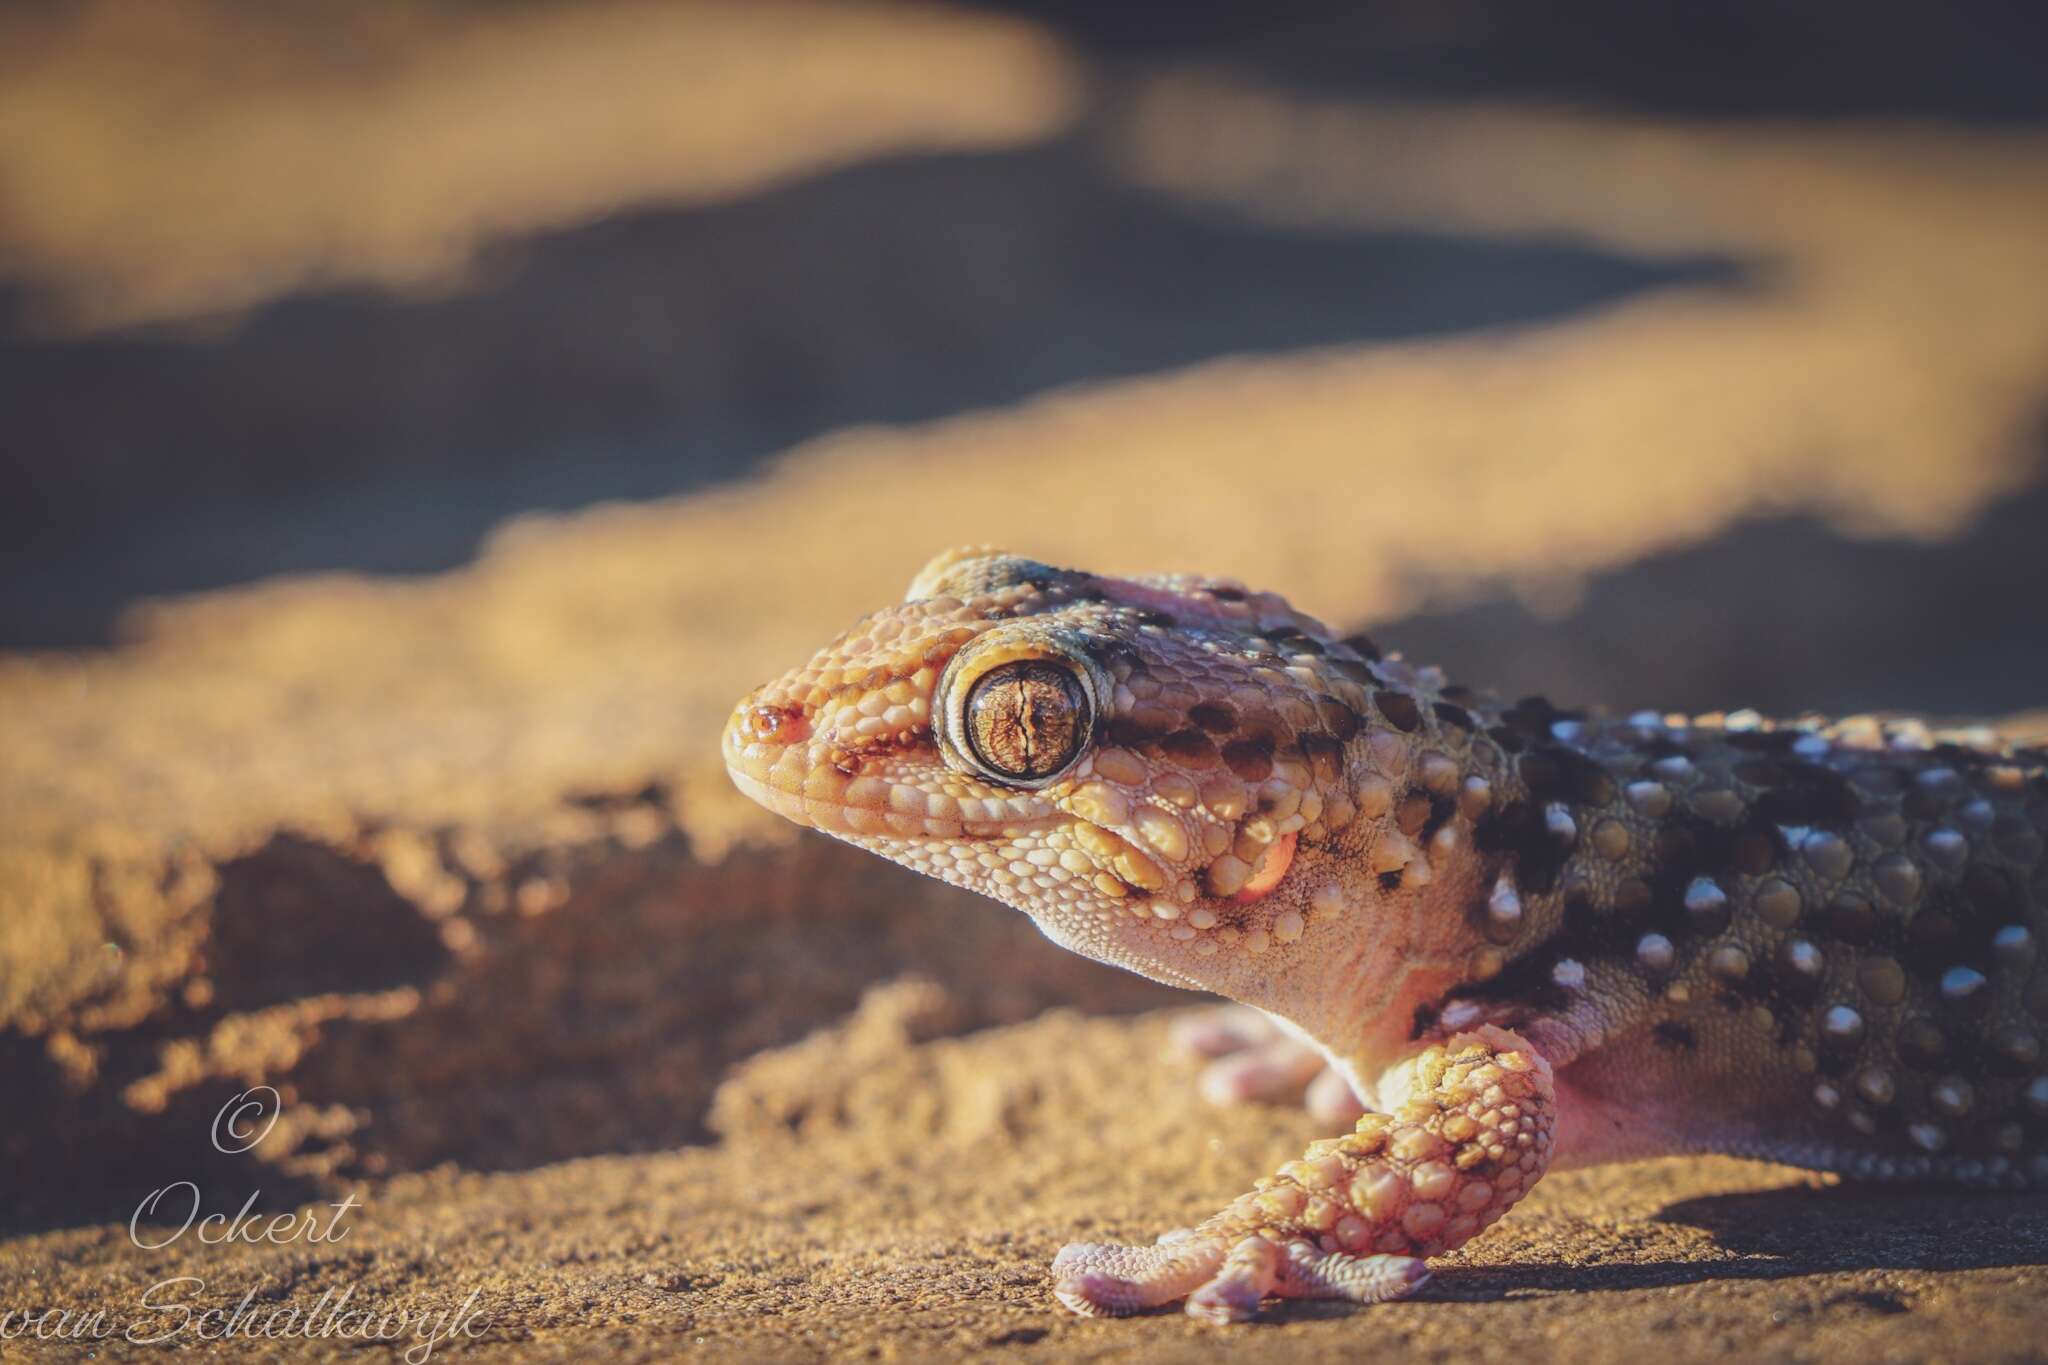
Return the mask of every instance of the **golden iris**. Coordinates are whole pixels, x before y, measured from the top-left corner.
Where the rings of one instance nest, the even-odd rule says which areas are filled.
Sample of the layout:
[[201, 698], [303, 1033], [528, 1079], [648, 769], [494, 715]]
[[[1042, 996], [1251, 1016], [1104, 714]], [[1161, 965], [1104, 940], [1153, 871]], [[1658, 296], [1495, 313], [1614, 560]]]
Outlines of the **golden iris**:
[[992, 668], [974, 683], [966, 704], [966, 736], [975, 758], [993, 774], [1016, 779], [1041, 779], [1061, 771], [1075, 759], [1085, 740], [1088, 726], [1088, 701], [1079, 680], [1068, 667], [1047, 660], [1019, 660]]

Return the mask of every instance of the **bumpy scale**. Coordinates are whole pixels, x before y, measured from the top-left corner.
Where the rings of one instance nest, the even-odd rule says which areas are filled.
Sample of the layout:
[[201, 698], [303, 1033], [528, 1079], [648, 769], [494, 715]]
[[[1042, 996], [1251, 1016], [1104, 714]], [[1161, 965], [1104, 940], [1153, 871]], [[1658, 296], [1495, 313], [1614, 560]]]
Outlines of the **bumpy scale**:
[[1185, 1298], [1190, 1314], [1221, 1322], [1249, 1317], [1266, 1296], [1393, 1299], [1426, 1278], [1425, 1258], [1456, 1248], [1506, 1212], [1550, 1166], [1701, 1150], [1754, 1156], [1869, 1178], [2048, 1188], [2048, 975], [2038, 943], [2048, 926], [2048, 755], [1979, 731], [1941, 733], [1913, 720], [1589, 715], [1476, 694], [1231, 581], [1193, 577], [1117, 580], [986, 551], [953, 551], [925, 567], [902, 605], [875, 613], [803, 666], [744, 698], [724, 732], [724, 757], [740, 789], [781, 815], [1023, 910], [1056, 942], [1088, 956], [1255, 1006], [1314, 1043], [1372, 1111], [1197, 1227], [1141, 1247], [1070, 1245], [1053, 1262], [1054, 1293], [1075, 1312], [1118, 1315]]

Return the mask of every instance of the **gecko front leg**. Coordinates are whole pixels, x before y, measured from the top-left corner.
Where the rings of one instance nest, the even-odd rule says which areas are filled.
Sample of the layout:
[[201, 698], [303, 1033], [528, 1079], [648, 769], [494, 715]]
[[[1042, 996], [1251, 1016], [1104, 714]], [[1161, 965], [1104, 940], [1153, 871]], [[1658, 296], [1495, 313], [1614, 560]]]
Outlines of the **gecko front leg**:
[[1080, 1315], [1122, 1315], [1185, 1298], [1189, 1315], [1219, 1323], [1251, 1318], [1265, 1297], [1338, 1298], [1366, 1304], [1406, 1296], [1428, 1278], [1426, 1258], [1456, 1249], [1508, 1211], [1547, 1169], [1556, 1122], [1556, 1098], [1550, 1063], [1524, 1037], [1488, 1024], [1423, 1051], [1412, 1062], [1410, 1098], [1393, 1114], [1366, 1114], [1346, 1137], [1323, 1140], [1200, 1225], [1148, 1247], [1078, 1244], [1063, 1248], [1052, 1264], [1055, 1295]]

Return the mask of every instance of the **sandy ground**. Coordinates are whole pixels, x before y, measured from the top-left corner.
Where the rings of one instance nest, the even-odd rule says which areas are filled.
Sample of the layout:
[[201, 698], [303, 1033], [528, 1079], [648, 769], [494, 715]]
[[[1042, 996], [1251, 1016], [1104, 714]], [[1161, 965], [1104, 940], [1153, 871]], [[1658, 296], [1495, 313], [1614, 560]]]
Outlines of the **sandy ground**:
[[[350, 32], [365, 48], [305, 102], [263, 76], [319, 70], [329, 38], [269, 33], [255, 74], [228, 61], [196, 2], [163, 10], [183, 65], [142, 63], [115, 6], [72, 28], [10, 13], [45, 75], [0, 84], [0, 107], [67, 136], [0, 140], [0, 165], [38, 191], [0, 245], [37, 291], [6, 338], [0, 392], [21, 415], [0, 622], [17, 642], [89, 640], [112, 603], [218, 580], [245, 586], [129, 607], [114, 648], [0, 654], [0, 1352], [81, 1354], [15, 1337], [25, 1311], [70, 1310], [142, 1336], [253, 1297], [223, 1351], [342, 1354], [348, 1338], [269, 1345], [247, 1334], [340, 1296], [396, 1314], [474, 1305], [461, 1352], [590, 1358], [1305, 1357], [1372, 1349], [1432, 1358], [2037, 1359], [2048, 1219], [2038, 1200], [1862, 1193], [1780, 1169], [1717, 1159], [1562, 1174], [1444, 1269], [1422, 1301], [1359, 1312], [1301, 1305], [1224, 1336], [1170, 1314], [1117, 1324], [1070, 1319], [1045, 1294], [1043, 1264], [1064, 1240], [1146, 1237], [1200, 1215], [1316, 1135], [1290, 1110], [1208, 1110], [1163, 1034], [1188, 997], [1061, 954], [1014, 915], [770, 822], [724, 784], [714, 738], [731, 700], [900, 588], [934, 549], [979, 540], [1106, 570], [1233, 572], [1483, 682], [1615, 706], [1908, 707], [2003, 717], [2048, 702], [2047, 574], [2048, 139], [2016, 111], [1884, 100], [1732, 117], [1614, 87], [1595, 100], [1518, 87], [1478, 101], [1302, 69], [1315, 29], [1166, 46], [992, 11], [842, 7], [786, 62], [784, 30], [809, 11], [620, 6], [583, 29], [545, 7]], [[165, 134], [198, 185], [300, 174], [281, 220], [219, 224], [221, 200], [141, 169], [158, 123], [202, 86], [222, 93]], [[537, 128], [592, 65], [615, 74], [611, 121], [505, 157], [486, 117], [528, 91]], [[663, 53], [712, 51], [730, 130], [676, 124]], [[272, 1245], [178, 1237], [192, 1182], [204, 1212], [309, 1210]], [[846, 61], [885, 35], [950, 78], [878, 105], [894, 68]], [[215, 1123], [239, 1095], [274, 1102], [250, 1151], [219, 1151]], [[301, 163], [345, 137], [332, 184]], [[622, 407], [644, 419], [627, 440], [595, 417]], [[1432, 38], [1366, 35], [1409, 57]]]
[[[1872, 1197], [1772, 1168], [1715, 1159], [1551, 1176], [1513, 1219], [1446, 1263], [1421, 1300], [1362, 1312], [1294, 1305], [1241, 1332], [1218, 1333], [1171, 1313], [1122, 1322], [1080, 1321], [1047, 1304], [1042, 1264], [1070, 1236], [1134, 1238], [1197, 1215], [1310, 1136], [1303, 1120], [1270, 1110], [1215, 1116], [1191, 1108], [1186, 1067], [1160, 1066], [1161, 1019], [1113, 1020], [1057, 1011], [1019, 1025], [917, 1044], [905, 1018], [944, 999], [930, 984], [883, 987], [847, 1023], [740, 1067], [719, 1092], [722, 1143], [659, 1154], [597, 1157], [499, 1176], [440, 1171], [370, 1186], [341, 1243], [243, 1249], [194, 1245], [195, 1232], [158, 1251], [131, 1248], [124, 1230], [87, 1228], [11, 1243], [0, 1262], [11, 1302], [103, 1305], [146, 1338], [173, 1332], [187, 1320], [168, 1304], [232, 1307], [255, 1289], [249, 1325], [353, 1286], [359, 1299], [431, 1313], [478, 1298], [448, 1357], [828, 1359], [1040, 1358], [1101, 1360], [1312, 1359], [1365, 1351], [1405, 1358], [1635, 1360], [1648, 1348], [1670, 1358], [2028, 1359], [2034, 1353], [2048, 1230], [2037, 1210], [2006, 1198]], [[209, 1181], [207, 1200], [240, 1206], [238, 1186]], [[315, 1339], [316, 1356], [343, 1356], [348, 1342]], [[174, 1229], [144, 1229], [152, 1246]]]

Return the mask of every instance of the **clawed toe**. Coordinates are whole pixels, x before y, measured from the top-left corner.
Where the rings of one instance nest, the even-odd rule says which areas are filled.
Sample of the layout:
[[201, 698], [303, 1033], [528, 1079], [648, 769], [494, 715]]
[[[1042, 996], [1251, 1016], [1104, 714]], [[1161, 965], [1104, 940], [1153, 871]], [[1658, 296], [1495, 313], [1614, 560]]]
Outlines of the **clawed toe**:
[[1215, 1106], [1228, 1107], [1248, 1102], [1277, 1102], [1298, 1098], [1327, 1065], [1317, 1050], [1293, 1040], [1283, 1039], [1250, 1048], [1216, 1060], [1204, 1068], [1198, 1085], [1203, 1098]]
[[1223, 1259], [1223, 1248], [1216, 1243], [1183, 1237], [1175, 1241], [1149, 1246], [1102, 1244], [1070, 1244], [1056, 1255], [1051, 1268], [1055, 1296], [1070, 1310], [1084, 1316], [1123, 1316], [1183, 1298], [1213, 1275]]
[[1281, 1036], [1279, 1029], [1268, 1017], [1258, 1011], [1242, 1005], [1217, 1005], [1190, 1009], [1180, 1013], [1170, 1025], [1169, 1038], [1174, 1048], [1187, 1055], [1206, 1058], [1222, 1057], [1271, 1042]]
[[1186, 1312], [1193, 1318], [1220, 1324], [1250, 1320], [1257, 1312], [1260, 1302], [1275, 1288], [1281, 1259], [1280, 1249], [1267, 1238], [1255, 1236], [1242, 1239], [1226, 1256], [1219, 1271], [1187, 1297]]
[[1188, 1010], [1175, 1020], [1171, 1032], [1172, 1045], [1180, 1054], [1209, 1060], [1198, 1080], [1199, 1091], [1208, 1102], [1219, 1107], [1300, 1100], [1321, 1123], [1349, 1125], [1364, 1111], [1344, 1078], [1328, 1066], [1323, 1054], [1313, 1046], [1281, 1031], [1266, 1015], [1239, 1005]]
[[1341, 1299], [1360, 1304], [1385, 1302], [1409, 1296], [1427, 1282], [1431, 1275], [1426, 1262], [1418, 1258], [1384, 1254], [1356, 1256], [1341, 1252], [1326, 1253], [1304, 1241], [1291, 1242], [1278, 1274], [1278, 1292], [1287, 1297], [1307, 1299]]
[[1052, 1265], [1055, 1297], [1070, 1310], [1084, 1316], [1124, 1316], [1185, 1298], [1189, 1316], [1219, 1324], [1245, 1321], [1256, 1315], [1263, 1300], [1271, 1296], [1301, 1299], [1339, 1299], [1364, 1305], [1406, 1297], [1429, 1279], [1429, 1270], [1421, 1259], [1394, 1255], [1355, 1256], [1340, 1252], [1326, 1253], [1310, 1242], [1297, 1240], [1283, 1246], [1263, 1236], [1246, 1236], [1227, 1249], [1222, 1241], [1184, 1229], [1155, 1245], [1072, 1244], [1060, 1250]]
[[1330, 1127], [1350, 1127], [1364, 1114], [1365, 1108], [1343, 1075], [1333, 1068], [1326, 1068], [1308, 1085], [1304, 1103], [1309, 1113], [1320, 1123]]

